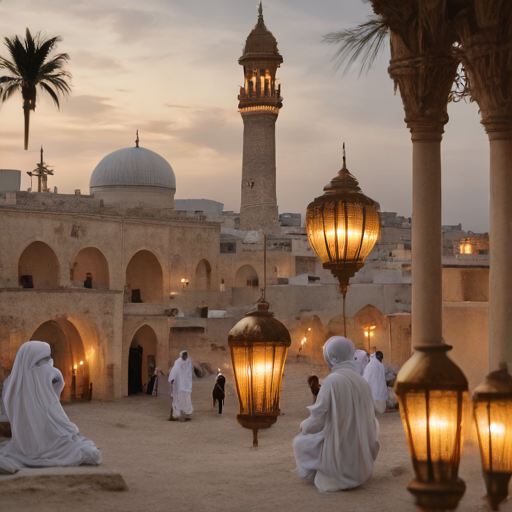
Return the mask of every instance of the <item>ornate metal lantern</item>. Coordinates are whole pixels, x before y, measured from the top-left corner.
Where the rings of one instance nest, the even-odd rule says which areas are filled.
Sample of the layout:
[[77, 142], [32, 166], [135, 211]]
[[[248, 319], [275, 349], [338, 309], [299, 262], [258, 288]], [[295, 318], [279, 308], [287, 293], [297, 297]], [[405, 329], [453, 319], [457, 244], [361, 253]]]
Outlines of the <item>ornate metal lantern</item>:
[[473, 394], [474, 414], [479, 442], [484, 478], [487, 490], [487, 498], [493, 510], [498, 510], [499, 504], [507, 498], [509, 481], [512, 475], [512, 376], [508, 373], [507, 366], [503, 365], [500, 370], [490, 373], [476, 389]]
[[395, 391], [399, 400], [401, 417], [413, 463], [416, 478], [410, 483], [408, 489], [416, 498], [416, 504], [420, 510], [454, 510], [465, 491], [465, 484], [458, 476], [458, 472], [462, 447], [462, 431], [466, 416], [468, 385], [467, 379], [455, 363], [448, 358], [446, 352], [453, 347], [443, 344], [416, 345], [414, 354], [404, 365], [397, 376]]
[[250, 312], [231, 329], [228, 336], [228, 343], [230, 350], [240, 408], [240, 412], [237, 416], [238, 423], [243, 427], [253, 430], [253, 446], [258, 446], [258, 430], [270, 428], [275, 423], [280, 412], [280, 397], [283, 373], [288, 349], [291, 343], [290, 334], [284, 325], [273, 317], [273, 313], [269, 312], [269, 304], [265, 302], [259, 302], [256, 310]]
[[309, 241], [313, 249], [322, 262], [324, 268], [329, 269], [334, 276], [338, 278], [341, 292], [345, 300], [350, 278], [364, 266], [364, 261], [373, 248], [378, 239], [380, 232], [380, 207], [376, 202], [363, 194], [355, 177], [348, 171], [346, 164], [345, 145], [343, 145], [343, 166], [336, 177], [324, 188], [325, 193], [307, 206], [306, 225]]

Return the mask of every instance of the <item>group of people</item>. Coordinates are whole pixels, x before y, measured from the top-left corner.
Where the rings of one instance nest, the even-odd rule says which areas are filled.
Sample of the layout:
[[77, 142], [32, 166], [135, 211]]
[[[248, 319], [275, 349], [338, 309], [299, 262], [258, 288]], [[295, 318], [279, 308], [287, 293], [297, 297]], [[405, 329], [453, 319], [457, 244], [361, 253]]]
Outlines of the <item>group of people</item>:
[[[315, 396], [315, 404], [309, 407], [310, 417], [301, 423], [301, 433], [294, 439], [293, 444], [299, 477], [313, 481], [320, 492], [343, 490], [359, 486], [371, 476], [380, 446], [378, 440], [379, 426], [375, 412], [383, 412], [381, 402], [386, 400], [384, 368], [382, 364], [382, 353], [378, 352], [371, 356], [363, 351], [356, 351], [353, 342], [343, 337], [331, 337], [323, 347], [324, 358], [331, 372], [320, 385], [318, 379], [307, 379]], [[60, 403], [60, 395], [64, 386], [64, 380], [60, 371], [54, 368], [49, 344], [38, 341], [31, 341], [22, 345], [16, 356], [12, 372], [4, 383], [2, 396], [4, 409], [11, 423], [13, 439], [0, 444], [0, 473], [13, 473], [24, 467], [99, 465], [102, 460], [101, 453], [94, 443], [80, 435], [77, 426], [70, 422]], [[170, 372], [169, 381], [172, 385], [172, 403], [171, 420], [188, 421], [193, 411], [191, 399], [194, 365], [187, 351], [182, 351]], [[220, 414], [225, 394], [225, 378], [219, 370], [212, 395], [213, 401], [219, 403]]]
[[[184, 350], [180, 352], [180, 356], [175, 362], [170, 372], [168, 380], [172, 388], [171, 394], [172, 402], [171, 411], [169, 421], [190, 421], [193, 408], [191, 398], [194, 368], [194, 364], [187, 351]], [[218, 403], [219, 407], [219, 414], [222, 414], [222, 408], [225, 397], [225, 384], [226, 380], [220, 369], [218, 369], [213, 391], [212, 394], [213, 407]]]

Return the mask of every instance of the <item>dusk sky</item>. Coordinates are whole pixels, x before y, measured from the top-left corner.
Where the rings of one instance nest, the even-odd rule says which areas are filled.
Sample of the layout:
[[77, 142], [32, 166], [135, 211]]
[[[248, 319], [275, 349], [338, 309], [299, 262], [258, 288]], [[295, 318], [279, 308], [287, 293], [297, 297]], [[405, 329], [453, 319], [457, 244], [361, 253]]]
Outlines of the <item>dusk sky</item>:
[[[23, 118], [21, 94], [16, 95], [0, 108], [0, 167], [22, 170], [22, 190], [31, 185], [26, 171], [32, 170], [39, 159], [39, 147], [44, 144], [46, 162], [55, 168], [55, 176], [49, 178], [49, 186], [63, 193], [73, 193], [76, 188], [88, 193], [89, 178], [95, 166], [109, 152], [134, 145], [136, 128], [140, 133], [141, 145], [162, 155], [173, 167], [177, 180], [177, 198], [206, 198], [224, 202], [224, 209], [239, 211], [243, 123], [237, 108], [237, 95], [243, 80], [243, 69], [238, 62], [246, 38], [257, 21], [257, 0], [84, 0], [1, 0], [0, 5], [0, 36], [24, 35], [25, 28], [64, 38], [58, 49], [69, 54], [73, 88], [72, 96], [57, 110], [47, 95], [41, 94], [31, 122], [29, 151], [23, 151]], [[358, 77], [357, 65], [346, 77], [336, 71], [332, 58], [336, 48], [322, 42], [322, 35], [353, 25], [371, 13], [371, 6], [358, 0], [269, 0], [263, 3], [265, 24], [277, 39], [284, 62], [278, 71], [284, 100], [277, 124], [277, 177], [279, 212], [305, 212], [307, 204], [315, 198], [341, 167], [342, 141], [346, 141], [348, 169], [357, 177], [364, 193], [380, 203], [382, 210], [408, 216], [412, 214], [410, 133], [406, 129], [401, 101], [386, 71], [390, 49], [385, 47], [376, 65], [368, 74]], [[476, 104], [461, 103], [449, 106], [450, 121], [443, 140], [443, 224], [463, 223], [463, 229], [484, 232], [489, 230], [489, 149]], [[0, 55], [8, 57], [6, 47], [0, 46]]]

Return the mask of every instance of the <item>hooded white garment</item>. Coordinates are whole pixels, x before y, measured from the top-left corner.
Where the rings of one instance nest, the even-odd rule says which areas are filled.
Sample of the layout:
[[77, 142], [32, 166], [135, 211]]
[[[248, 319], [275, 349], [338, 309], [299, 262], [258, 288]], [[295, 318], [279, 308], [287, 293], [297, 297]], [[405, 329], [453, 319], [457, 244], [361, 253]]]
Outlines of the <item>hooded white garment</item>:
[[11, 424], [12, 440], [0, 444], [0, 473], [5, 472], [12, 473], [23, 467], [41, 467], [91, 465], [99, 465], [102, 461], [101, 453], [93, 442], [80, 435], [77, 426], [70, 422], [61, 405], [59, 399], [64, 386], [64, 380], [60, 371], [54, 367], [49, 344], [38, 341], [30, 341], [23, 344], [17, 353], [11, 374], [4, 383], [2, 395], [4, 410]]
[[353, 360], [354, 348], [352, 341], [342, 337], [331, 337], [324, 346], [324, 358], [332, 373], [324, 379], [315, 404], [308, 407], [311, 416], [300, 424], [302, 432], [295, 438], [293, 442], [299, 477], [309, 480], [313, 480], [319, 492], [337, 491], [356, 487], [364, 483], [372, 474], [375, 460], [379, 451], [378, 433], [379, 427], [375, 415], [371, 391], [367, 383], [359, 374], [358, 368]]
[[193, 363], [189, 355], [186, 360], [183, 360], [182, 355], [189, 352], [185, 350], [180, 352], [180, 356], [175, 362], [169, 376], [168, 382], [172, 384], [172, 391], [171, 395], [173, 398], [172, 408], [175, 416], [180, 416], [182, 412], [187, 415], [192, 414], [193, 410], [191, 400], [193, 369]]
[[386, 409], [386, 401], [388, 398], [388, 393], [385, 374], [385, 367], [376, 357], [371, 359], [364, 371], [363, 376], [370, 386], [375, 406], [375, 410], [379, 413], [384, 413]]
[[365, 368], [369, 362], [370, 358], [366, 351], [359, 349], [357, 351], [356, 349], [354, 356], [354, 360], [358, 368], [360, 375], [362, 376]]

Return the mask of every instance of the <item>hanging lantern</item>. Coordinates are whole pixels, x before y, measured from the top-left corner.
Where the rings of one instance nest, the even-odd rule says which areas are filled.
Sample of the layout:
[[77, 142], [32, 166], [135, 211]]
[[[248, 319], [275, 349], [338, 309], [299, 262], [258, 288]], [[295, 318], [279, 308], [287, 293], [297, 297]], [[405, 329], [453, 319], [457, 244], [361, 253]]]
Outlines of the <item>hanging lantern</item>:
[[509, 481], [512, 475], [512, 379], [504, 363], [500, 369], [489, 374], [473, 393], [474, 415], [480, 449], [484, 478], [487, 490], [487, 498], [493, 510], [499, 510], [499, 504], [507, 498]]
[[253, 430], [253, 446], [258, 446], [258, 430], [270, 428], [275, 423], [280, 412], [280, 397], [283, 373], [288, 349], [291, 343], [290, 334], [284, 325], [273, 317], [273, 313], [269, 312], [269, 304], [265, 302], [259, 302], [256, 311], [251, 311], [230, 330], [228, 337], [228, 343], [231, 355], [240, 410], [237, 416], [238, 423], [243, 427]]
[[343, 145], [343, 166], [336, 177], [324, 188], [325, 193], [308, 205], [306, 215], [306, 225], [308, 237], [311, 247], [323, 263], [323, 267], [330, 270], [333, 275], [338, 278], [341, 293], [345, 299], [350, 278], [364, 266], [365, 260], [377, 242], [380, 232], [380, 207], [377, 203], [362, 193], [357, 180], [347, 169], [346, 164], [345, 145]]
[[408, 489], [416, 498], [416, 504], [420, 510], [454, 510], [465, 491], [465, 484], [458, 476], [458, 472], [462, 447], [462, 432], [466, 416], [468, 385], [467, 379], [455, 363], [449, 359], [446, 353], [452, 347], [443, 343], [418, 345], [414, 347], [414, 354], [404, 365], [398, 374], [395, 386], [395, 391], [399, 400], [401, 417], [416, 477], [409, 485]]

